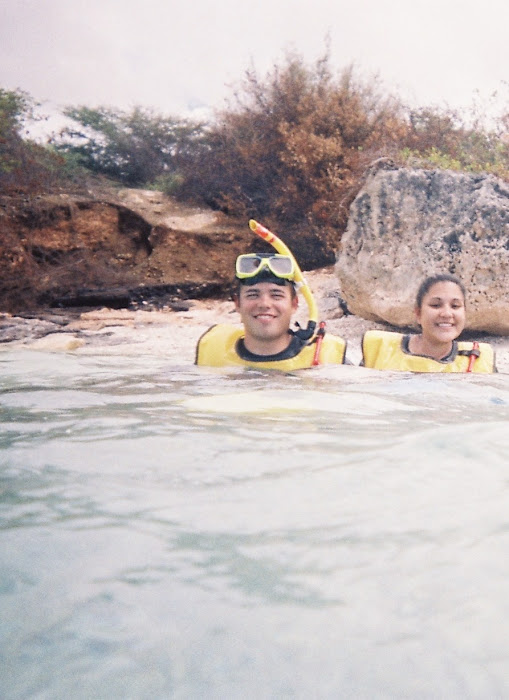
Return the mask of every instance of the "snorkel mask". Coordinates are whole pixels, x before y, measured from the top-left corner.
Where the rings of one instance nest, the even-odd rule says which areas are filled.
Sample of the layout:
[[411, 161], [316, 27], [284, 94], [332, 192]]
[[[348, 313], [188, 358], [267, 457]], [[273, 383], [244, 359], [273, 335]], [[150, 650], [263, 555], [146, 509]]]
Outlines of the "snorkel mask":
[[288, 281], [293, 283], [296, 289], [302, 293], [306, 301], [309, 312], [309, 318], [307, 328], [300, 328], [293, 333], [304, 340], [310, 340], [315, 335], [318, 321], [318, 310], [312, 293], [292, 253], [282, 240], [252, 218], [249, 222], [251, 230], [273, 246], [279, 254], [251, 254], [238, 256], [236, 267], [236, 276], [242, 284], [244, 279], [249, 284], [254, 284], [258, 281], [263, 281], [262, 276], [268, 277], [273, 281], [279, 280], [276, 284], [284, 284]]
[[283, 285], [289, 282], [293, 283], [295, 274], [295, 265], [292, 257], [285, 255], [270, 253], [251, 253], [238, 256], [236, 263], [236, 277], [241, 284], [252, 285], [262, 281], [271, 281], [279, 285]]

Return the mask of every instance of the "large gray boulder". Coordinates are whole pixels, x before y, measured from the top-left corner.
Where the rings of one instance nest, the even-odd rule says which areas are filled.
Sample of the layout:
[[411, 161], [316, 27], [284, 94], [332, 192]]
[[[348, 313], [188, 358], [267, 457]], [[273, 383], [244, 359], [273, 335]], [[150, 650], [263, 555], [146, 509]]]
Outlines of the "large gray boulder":
[[509, 184], [495, 177], [482, 174], [469, 174], [437, 170], [418, 170], [394, 167], [390, 161], [382, 161], [372, 168], [363, 187], [352, 204], [347, 229], [342, 238], [336, 266], [341, 294], [351, 312], [361, 317], [402, 327], [415, 324], [413, 310], [416, 291], [421, 281], [428, 275], [446, 272], [454, 274], [462, 280], [467, 290], [467, 329], [509, 335]]

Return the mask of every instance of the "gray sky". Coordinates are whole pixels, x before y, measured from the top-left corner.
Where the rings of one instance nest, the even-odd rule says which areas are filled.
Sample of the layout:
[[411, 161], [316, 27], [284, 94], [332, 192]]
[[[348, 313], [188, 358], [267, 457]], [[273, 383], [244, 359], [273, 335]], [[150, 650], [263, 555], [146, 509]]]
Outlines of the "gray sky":
[[222, 108], [250, 64], [263, 76], [276, 63], [281, 63], [286, 50], [294, 50], [310, 64], [323, 54], [329, 36], [332, 67], [339, 70], [354, 62], [360, 77], [378, 73], [388, 92], [395, 92], [414, 105], [465, 108], [471, 105], [477, 90], [485, 103], [495, 90], [504, 95], [503, 103], [507, 106], [509, 57], [509, 2], [503, 0], [100, 0], [0, 0], [0, 88], [26, 90], [37, 100], [59, 108], [65, 105], [108, 106], [125, 109], [137, 104], [164, 114], [182, 114], [195, 107]]

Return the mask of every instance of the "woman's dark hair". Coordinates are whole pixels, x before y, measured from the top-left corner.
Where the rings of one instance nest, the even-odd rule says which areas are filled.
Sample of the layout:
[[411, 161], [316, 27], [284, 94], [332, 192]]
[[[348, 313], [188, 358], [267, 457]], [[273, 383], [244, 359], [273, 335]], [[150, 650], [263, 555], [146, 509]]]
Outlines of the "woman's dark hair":
[[455, 276], [451, 274], [445, 273], [427, 277], [421, 284], [417, 292], [416, 299], [416, 308], [420, 310], [422, 306], [423, 298], [429, 291], [433, 285], [439, 282], [451, 282], [457, 285], [461, 289], [464, 301], [466, 298], [466, 291], [462, 282]]

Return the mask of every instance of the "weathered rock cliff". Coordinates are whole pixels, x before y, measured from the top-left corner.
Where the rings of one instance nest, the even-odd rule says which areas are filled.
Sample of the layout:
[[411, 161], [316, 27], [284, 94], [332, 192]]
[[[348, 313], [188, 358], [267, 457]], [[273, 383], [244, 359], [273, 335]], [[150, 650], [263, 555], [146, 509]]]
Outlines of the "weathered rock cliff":
[[458, 276], [467, 287], [467, 328], [474, 330], [509, 335], [509, 185], [493, 176], [434, 170], [430, 171], [396, 168], [385, 161], [370, 172], [364, 185], [351, 206], [348, 227], [342, 239], [336, 267], [342, 296], [351, 312], [364, 318], [404, 327], [414, 324], [413, 308], [416, 290], [422, 279], [431, 274], [449, 272]]
[[[270, 246], [250, 232], [247, 220], [230, 217], [212, 209], [185, 205], [156, 191], [104, 189], [80, 196], [64, 194], [26, 199], [5, 197], [0, 199], [0, 311], [17, 312], [49, 305], [104, 305], [119, 307], [144, 299], [159, 300], [161, 304], [188, 297], [223, 296], [231, 284], [236, 255], [251, 250], [272, 250]], [[335, 253], [326, 237], [311, 231], [289, 233], [277, 231], [290, 246], [298, 259], [308, 265], [308, 269], [333, 263]]]
[[186, 289], [195, 296], [221, 294], [231, 281], [234, 257], [254, 245], [247, 221], [232, 220], [220, 212], [182, 205], [158, 192], [134, 190], [110, 190], [85, 196], [64, 194], [39, 197], [29, 200], [3, 198], [0, 203], [0, 310], [17, 311], [43, 304], [70, 301], [79, 294], [91, 297], [98, 292], [113, 299], [146, 294], [185, 296]]

